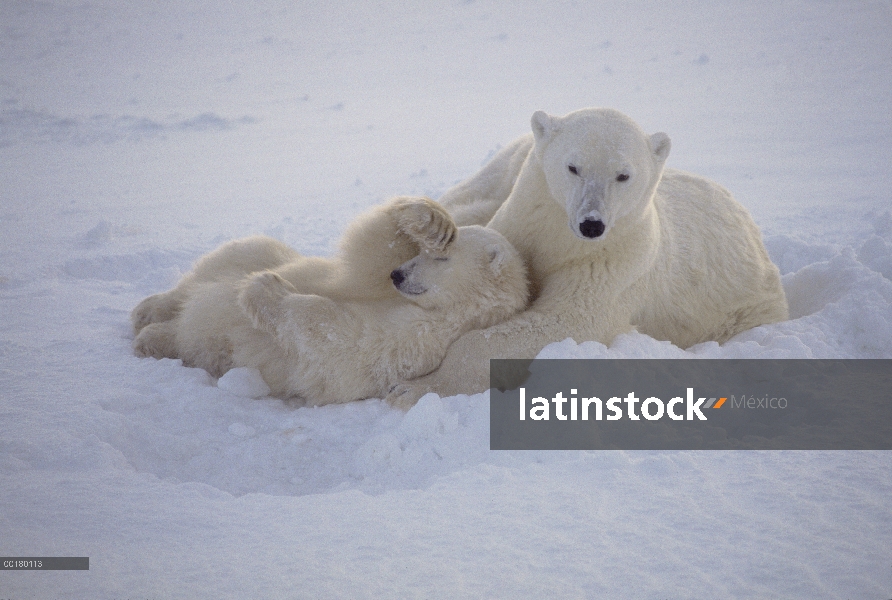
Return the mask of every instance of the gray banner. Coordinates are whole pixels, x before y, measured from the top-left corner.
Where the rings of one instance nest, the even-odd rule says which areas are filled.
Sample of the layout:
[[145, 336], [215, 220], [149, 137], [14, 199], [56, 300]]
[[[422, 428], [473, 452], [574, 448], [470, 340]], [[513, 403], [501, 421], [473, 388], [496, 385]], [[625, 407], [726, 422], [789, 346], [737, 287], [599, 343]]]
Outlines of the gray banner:
[[892, 450], [892, 360], [565, 360], [491, 360], [490, 448], [494, 450], [549, 449], [631, 449], [664, 450], [721, 449]]
[[89, 570], [89, 557], [0, 557], [0, 570]]

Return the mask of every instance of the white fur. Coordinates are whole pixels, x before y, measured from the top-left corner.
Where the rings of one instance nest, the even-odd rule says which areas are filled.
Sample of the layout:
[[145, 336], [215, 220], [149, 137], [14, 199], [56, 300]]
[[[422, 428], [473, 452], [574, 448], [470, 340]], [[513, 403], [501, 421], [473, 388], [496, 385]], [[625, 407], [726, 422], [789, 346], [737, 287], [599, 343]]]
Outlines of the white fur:
[[522, 259], [499, 233], [476, 225], [457, 229], [449, 214], [434, 202], [423, 198], [398, 198], [358, 218], [348, 228], [334, 258], [304, 257], [271, 238], [255, 237], [228, 243], [201, 259], [173, 290], [147, 298], [132, 313], [135, 352], [141, 356], [181, 358], [186, 365], [203, 367], [217, 377], [234, 367], [257, 368], [275, 396], [302, 398], [307, 404], [325, 404], [386, 395], [395, 383], [422, 375], [438, 367], [450, 343], [472, 328], [486, 328], [523, 309], [527, 300], [527, 281]]
[[470, 332], [454, 343], [437, 372], [400, 386], [389, 396], [392, 402], [408, 406], [427, 391], [449, 394], [478, 392], [488, 387], [488, 358], [532, 358], [548, 343], [571, 337], [579, 342], [593, 340], [608, 344], [619, 333], [635, 329], [684, 348], [708, 340], [723, 342], [744, 329], [787, 319], [787, 306], [776, 267], [770, 262], [758, 229], [746, 210], [722, 187], [701, 177], [663, 168], [672, 144], [665, 133], [646, 135], [630, 118], [614, 110], [591, 108], [555, 118], [538, 111], [531, 119], [533, 133], [516, 141], [476, 175], [446, 193], [440, 202], [467, 222], [489, 219], [488, 226], [502, 233], [521, 253], [529, 269], [534, 301], [528, 310], [484, 332]]

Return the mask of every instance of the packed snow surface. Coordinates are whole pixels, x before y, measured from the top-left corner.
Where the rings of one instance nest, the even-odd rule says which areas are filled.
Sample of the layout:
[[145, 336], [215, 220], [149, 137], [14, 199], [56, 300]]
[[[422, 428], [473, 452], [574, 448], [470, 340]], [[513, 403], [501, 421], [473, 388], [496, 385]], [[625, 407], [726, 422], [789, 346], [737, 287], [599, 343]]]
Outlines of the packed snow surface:
[[722, 182], [752, 213], [781, 272], [791, 308], [791, 320], [743, 333], [725, 344], [705, 343], [686, 350], [631, 332], [609, 345], [570, 339], [550, 344], [539, 356], [552, 358], [892, 358], [892, 5], [886, 0], [855, 2], [776, 0], [593, 3], [587, 2], [269, 2], [0, 0], [0, 556], [90, 556], [90, 571], [0, 571], [1, 598], [829, 598], [874, 600], [892, 595], [892, 455], [887, 452], [497, 452], [488, 450], [488, 396], [425, 397], [406, 414], [376, 400], [305, 409], [268, 396], [257, 373], [242, 369], [216, 381], [203, 371], [132, 355], [128, 313], [143, 297], [169, 288], [194, 260], [230, 238], [265, 232], [308, 254], [329, 254], [347, 222], [364, 209], [397, 194], [439, 195], [528, 128], [537, 108], [559, 115], [586, 106], [612, 106], [674, 141], [668, 164]]

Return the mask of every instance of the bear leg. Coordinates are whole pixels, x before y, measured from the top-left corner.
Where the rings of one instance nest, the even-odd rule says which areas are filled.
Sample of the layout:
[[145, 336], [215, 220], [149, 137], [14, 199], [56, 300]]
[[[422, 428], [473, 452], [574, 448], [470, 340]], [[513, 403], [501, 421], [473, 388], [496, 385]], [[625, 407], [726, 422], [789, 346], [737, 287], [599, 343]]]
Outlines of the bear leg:
[[250, 319], [254, 327], [272, 334], [276, 335], [278, 325], [282, 315], [282, 300], [295, 292], [294, 287], [276, 273], [268, 271], [253, 275], [244, 282], [238, 296], [238, 304]]
[[149, 296], [139, 303], [133, 310], [130, 316], [134, 334], [139, 334], [146, 327], [151, 324], [169, 321], [175, 318], [179, 312], [183, 299], [176, 289], [170, 291]]

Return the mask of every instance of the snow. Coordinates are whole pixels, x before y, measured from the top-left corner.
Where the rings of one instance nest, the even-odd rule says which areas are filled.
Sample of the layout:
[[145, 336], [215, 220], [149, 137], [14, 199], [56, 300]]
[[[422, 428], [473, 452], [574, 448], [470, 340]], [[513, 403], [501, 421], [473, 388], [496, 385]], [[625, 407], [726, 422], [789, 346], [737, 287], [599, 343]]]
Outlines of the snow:
[[221, 376], [217, 381], [217, 387], [234, 395], [249, 398], [257, 398], [268, 396], [271, 391], [269, 387], [263, 379], [258, 369], [254, 368], [233, 368]]
[[884, 598], [892, 594], [892, 455], [883, 452], [491, 452], [487, 395], [424, 398], [406, 414], [377, 400], [303, 409], [265, 395], [254, 373], [241, 371], [216, 380], [176, 361], [134, 358], [127, 314], [141, 298], [171, 286], [196, 258], [228, 239], [265, 232], [308, 254], [328, 254], [351, 217], [395, 194], [439, 195], [528, 128], [535, 109], [561, 114], [593, 104], [615, 107], [674, 140], [669, 165], [717, 179], [751, 210], [783, 275], [792, 319], [686, 350], [632, 332], [606, 345], [565, 339], [546, 347], [542, 358], [892, 358], [892, 36], [890, 3], [781, 0], [591, 3], [567, 1], [500, 3], [483, 0], [424, 3], [152, 2], [0, 0], [0, 523], [1, 556], [90, 556], [90, 571], [48, 572], [2, 571], [1, 597], [576, 598]]

